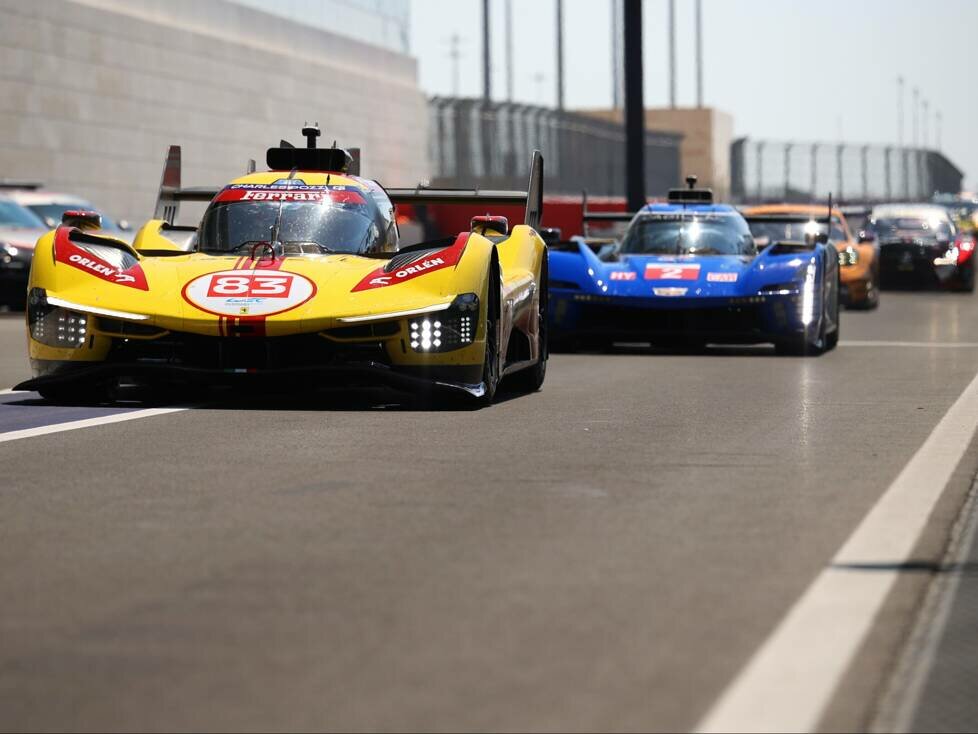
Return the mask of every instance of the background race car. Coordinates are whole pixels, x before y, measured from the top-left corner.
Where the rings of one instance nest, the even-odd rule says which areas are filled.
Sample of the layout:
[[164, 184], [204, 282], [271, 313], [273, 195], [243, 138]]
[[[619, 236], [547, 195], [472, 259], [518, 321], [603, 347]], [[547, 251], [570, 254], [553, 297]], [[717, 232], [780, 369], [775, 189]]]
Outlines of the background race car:
[[[816, 354], [836, 346], [839, 334], [838, 255], [822, 238], [804, 242], [774, 241], [759, 251], [744, 218], [731, 206], [714, 204], [711, 191], [692, 188], [696, 178], [690, 178], [690, 188], [670, 191], [668, 203], [648, 205], [633, 217], [620, 244], [596, 253], [583, 241], [574, 252], [551, 252], [551, 318], [553, 339], [565, 347], [600, 346], [616, 342], [645, 342], [668, 345], [700, 345], [712, 343], [772, 343], [784, 354]], [[605, 220], [620, 215], [587, 215]]]
[[830, 244], [838, 251], [840, 267], [840, 298], [847, 307], [861, 309], [873, 309], [878, 307], [880, 299], [880, 271], [879, 248], [872, 237], [864, 232], [858, 236], [852, 232], [845, 216], [839, 208], [833, 207], [830, 222], [826, 221], [828, 213], [825, 207], [816, 205], [777, 204], [743, 208], [742, 212], [748, 220], [759, 249], [772, 241], [781, 240], [803, 241], [807, 235], [827, 232]]
[[906, 204], [893, 204], [874, 207], [871, 215], [870, 230], [879, 243], [881, 255], [881, 274], [884, 287], [919, 286], [936, 286], [972, 292], [975, 284], [974, 261], [975, 240], [972, 235], [960, 232], [944, 207], [935, 205]]
[[[28, 307], [29, 349], [34, 378], [21, 385], [55, 401], [108, 401], [122, 378], [152, 385], [202, 384], [321, 386], [380, 383], [426, 393], [441, 389], [490, 402], [503, 376], [528, 391], [541, 387], [547, 360], [546, 300], [546, 247], [536, 231], [542, 200], [542, 156], [534, 154], [528, 192], [389, 190], [359, 176], [354, 156], [343, 149], [314, 147], [319, 128], [304, 128], [308, 148], [284, 146], [267, 150], [268, 173], [251, 173], [218, 190], [180, 188], [180, 148], [170, 147], [155, 217], [137, 232], [132, 246], [100, 232], [98, 214], [68, 211], [61, 227], [41, 238], [31, 274]], [[526, 223], [511, 228], [503, 217], [473, 218], [468, 232], [400, 249], [394, 204], [432, 202], [523, 203]], [[210, 201], [198, 228], [175, 225], [180, 201]]]

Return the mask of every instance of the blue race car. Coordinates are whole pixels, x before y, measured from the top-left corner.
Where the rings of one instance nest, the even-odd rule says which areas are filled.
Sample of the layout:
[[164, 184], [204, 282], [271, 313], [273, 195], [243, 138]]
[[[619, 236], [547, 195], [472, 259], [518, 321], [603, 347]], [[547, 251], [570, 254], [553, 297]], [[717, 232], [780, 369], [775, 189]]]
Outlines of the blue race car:
[[597, 253], [580, 237], [570, 250], [552, 250], [549, 256], [549, 301], [551, 342], [563, 348], [599, 348], [617, 342], [644, 342], [665, 346], [700, 346], [708, 344], [774, 344], [779, 353], [798, 355], [819, 354], [836, 346], [839, 336], [839, 256], [815, 223], [805, 241], [770, 241], [759, 248], [744, 217], [734, 207], [714, 203], [711, 190], [694, 188], [695, 177], [688, 178], [689, 188], [669, 191], [668, 203], [648, 205], [635, 215], [584, 213], [587, 220], [631, 219], [619, 244], [601, 247]]

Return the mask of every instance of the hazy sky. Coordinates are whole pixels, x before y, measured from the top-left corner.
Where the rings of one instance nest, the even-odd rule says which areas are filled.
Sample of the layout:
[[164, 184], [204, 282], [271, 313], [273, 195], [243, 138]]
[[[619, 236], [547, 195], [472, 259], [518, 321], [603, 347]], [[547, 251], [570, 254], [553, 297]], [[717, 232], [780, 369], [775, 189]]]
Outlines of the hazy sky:
[[[929, 144], [936, 148], [935, 111], [943, 112], [941, 150], [966, 173], [967, 186], [978, 189], [978, 143], [975, 133], [978, 116], [978, 0], [703, 0], [705, 103], [733, 114], [736, 134], [768, 139], [895, 143], [897, 139], [897, 76], [906, 78], [904, 140], [912, 138], [911, 90], [915, 86], [930, 104]], [[457, 32], [463, 38], [459, 77], [461, 95], [481, 95], [481, 0], [412, 0], [412, 51], [418, 58], [422, 89], [431, 94], [452, 94], [451, 36]], [[567, 107], [607, 106], [611, 104], [610, 0], [565, 0], [565, 97]], [[516, 101], [555, 103], [554, 0], [513, 0]], [[644, 0], [645, 105], [660, 106], [668, 104], [667, 0]], [[678, 104], [695, 104], [693, 0], [677, 0]], [[504, 41], [504, 0], [491, 0], [493, 22], [493, 96], [500, 100], [505, 94]]]

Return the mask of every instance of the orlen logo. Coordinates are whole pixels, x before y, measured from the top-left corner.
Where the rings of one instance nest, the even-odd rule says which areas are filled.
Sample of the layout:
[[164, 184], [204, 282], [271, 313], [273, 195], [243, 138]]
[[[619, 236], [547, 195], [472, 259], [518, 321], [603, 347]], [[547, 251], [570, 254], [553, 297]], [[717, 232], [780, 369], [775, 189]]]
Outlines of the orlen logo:
[[186, 284], [182, 293], [185, 300], [200, 310], [216, 315], [241, 318], [258, 317], [262, 318], [291, 310], [305, 303], [315, 295], [316, 287], [312, 281], [298, 273], [259, 269], [255, 270], [231, 270], [212, 273], [197, 277]]
[[351, 291], [355, 292], [394, 285], [408, 281], [419, 276], [445, 268], [455, 266], [459, 261], [464, 250], [468, 237], [468, 233], [462, 233], [452, 246], [433, 253], [428, 252], [420, 253], [416, 259], [391, 272], [386, 272], [385, 268], [379, 268], [373, 271], [358, 283]]
[[135, 282], [135, 277], [122, 273], [117, 272], [114, 268], [87, 257], [82, 256], [78, 254], [73, 254], [68, 257], [68, 262], [89, 270], [97, 274], [111, 278], [115, 281], [120, 283]]
[[[124, 270], [120, 270], [101, 258], [77, 245], [70, 240], [71, 228], [61, 226], [57, 231], [54, 247], [56, 262], [61, 262], [86, 272], [105, 281], [142, 290], [149, 290], [144, 272], [136, 259], [129, 254], [121, 255], [124, 263], [132, 263]], [[103, 249], [109, 246], [100, 245]]]

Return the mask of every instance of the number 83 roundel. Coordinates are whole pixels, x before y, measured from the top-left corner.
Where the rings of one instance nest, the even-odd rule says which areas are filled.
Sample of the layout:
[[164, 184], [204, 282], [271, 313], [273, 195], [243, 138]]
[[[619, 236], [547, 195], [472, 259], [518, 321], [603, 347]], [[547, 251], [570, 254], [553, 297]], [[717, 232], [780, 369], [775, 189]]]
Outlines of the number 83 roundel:
[[297, 273], [259, 269], [255, 270], [230, 270], [211, 273], [194, 278], [183, 288], [183, 296], [185, 300], [202, 311], [217, 315], [238, 317], [242, 316], [263, 317], [285, 312], [302, 305], [315, 295], [316, 287], [312, 281]]

